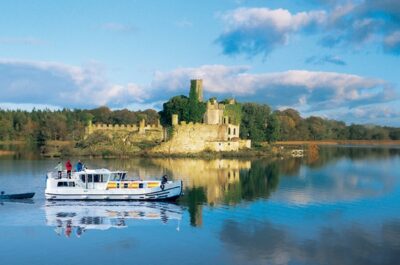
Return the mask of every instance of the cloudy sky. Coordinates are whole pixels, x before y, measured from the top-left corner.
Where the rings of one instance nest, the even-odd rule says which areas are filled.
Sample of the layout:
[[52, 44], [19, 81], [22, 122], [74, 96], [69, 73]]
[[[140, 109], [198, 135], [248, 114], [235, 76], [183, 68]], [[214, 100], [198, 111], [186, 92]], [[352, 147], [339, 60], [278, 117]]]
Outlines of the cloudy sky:
[[189, 79], [203, 78], [206, 97], [234, 97], [241, 101], [254, 101], [271, 105], [275, 109], [290, 107], [296, 108], [305, 116], [314, 115], [343, 120], [349, 123], [371, 123], [400, 126], [400, 1], [396, 0], [253, 0], [213, 0], [191, 1], [184, 0], [108, 1], [104, 0], [66, 1], [36, 1], [2, 0], [0, 4], [0, 107], [13, 109], [50, 108], [91, 108], [102, 105], [118, 108], [140, 109], [149, 108], [160, 109], [164, 101], [176, 94], [188, 94]]

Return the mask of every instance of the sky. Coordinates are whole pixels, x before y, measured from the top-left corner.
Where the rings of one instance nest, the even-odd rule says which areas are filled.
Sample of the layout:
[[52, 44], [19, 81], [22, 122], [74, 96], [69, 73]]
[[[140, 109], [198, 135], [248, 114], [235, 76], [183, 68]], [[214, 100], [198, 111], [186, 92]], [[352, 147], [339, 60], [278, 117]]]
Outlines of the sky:
[[296, 108], [305, 117], [314, 115], [354, 123], [400, 126], [400, 1], [396, 0], [213, 0], [192, 1], [182, 0], [87, 0], [83, 1], [1, 0], [0, 8], [0, 109], [61, 108], [91, 108], [106, 105], [114, 109], [127, 108], [133, 110], [152, 108], [161, 110], [163, 102], [176, 95], [188, 95], [190, 79], [203, 79], [205, 98], [216, 96], [220, 100], [232, 97], [241, 102], [256, 102], [270, 105], [274, 109]]

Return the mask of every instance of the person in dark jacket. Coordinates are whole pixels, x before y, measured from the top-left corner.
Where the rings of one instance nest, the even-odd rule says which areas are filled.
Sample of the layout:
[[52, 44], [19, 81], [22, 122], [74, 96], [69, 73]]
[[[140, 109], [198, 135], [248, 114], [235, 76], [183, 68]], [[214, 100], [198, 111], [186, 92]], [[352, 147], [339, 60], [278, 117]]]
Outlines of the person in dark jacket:
[[77, 164], [76, 165], [76, 171], [79, 172], [83, 170], [83, 163], [79, 160]]
[[67, 172], [67, 177], [70, 178], [71, 178], [72, 165], [70, 161], [71, 160], [67, 160], [66, 164], [65, 165]]

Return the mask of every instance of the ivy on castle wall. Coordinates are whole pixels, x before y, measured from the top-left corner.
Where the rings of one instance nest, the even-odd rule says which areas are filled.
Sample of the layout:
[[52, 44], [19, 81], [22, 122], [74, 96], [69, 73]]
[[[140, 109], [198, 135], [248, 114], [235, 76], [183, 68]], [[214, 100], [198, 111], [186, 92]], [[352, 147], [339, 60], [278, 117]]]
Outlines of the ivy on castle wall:
[[225, 105], [224, 114], [224, 116], [228, 116], [231, 124], [238, 125], [241, 123], [242, 115], [242, 108], [241, 104], [237, 103], [233, 104], [229, 104]]

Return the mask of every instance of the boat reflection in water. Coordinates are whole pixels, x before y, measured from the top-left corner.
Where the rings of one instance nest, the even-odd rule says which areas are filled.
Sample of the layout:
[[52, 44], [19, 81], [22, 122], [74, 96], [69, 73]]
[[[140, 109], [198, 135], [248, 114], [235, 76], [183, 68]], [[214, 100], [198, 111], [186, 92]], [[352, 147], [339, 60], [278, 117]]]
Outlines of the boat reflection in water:
[[173, 203], [161, 202], [108, 202], [97, 201], [89, 202], [67, 201], [59, 201], [55, 202], [46, 202], [45, 207], [46, 225], [55, 227], [55, 232], [59, 235], [64, 234], [67, 238], [74, 234], [79, 237], [88, 230], [107, 230], [113, 228], [124, 228], [128, 227], [128, 221], [134, 221], [159, 220], [163, 223], [167, 223], [172, 220], [176, 221], [178, 232], [183, 211], [182, 207]]

